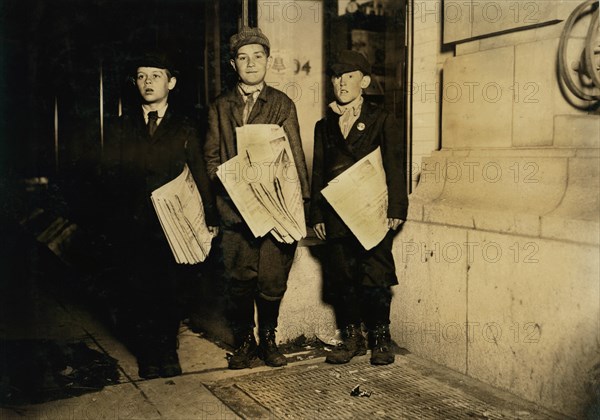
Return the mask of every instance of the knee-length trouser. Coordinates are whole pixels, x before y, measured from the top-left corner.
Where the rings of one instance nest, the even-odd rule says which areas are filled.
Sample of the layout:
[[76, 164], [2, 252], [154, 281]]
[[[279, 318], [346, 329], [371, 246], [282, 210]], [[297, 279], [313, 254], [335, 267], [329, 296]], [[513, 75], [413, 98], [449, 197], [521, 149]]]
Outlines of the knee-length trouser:
[[221, 240], [221, 244], [225, 274], [228, 284], [229, 304], [228, 315], [234, 329], [245, 330], [254, 326], [254, 302], [256, 298], [259, 324], [260, 329], [276, 328], [280, 302], [287, 288], [287, 279], [293, 261], [297, 243], [291, 244], [283, 244], [278, 242], [270, 235], [260, 238], [255, 238], [247, 229], [239, 230], [224, 228]]
[[375, 247], [368, 251], [364, 249], [355, 237], [350, 237], [328, 240], [326, 244], [327, 250], [326, 254], [324, 283], [325, 295], [333, 304], [338, 327], [342, 328], [350, 324], [359, 325], [363, 320], [368, 328], [373, 328], [377, 324], [389, 324], [390, 305], [392, 296], [391, 286], [398, 283], [395, 271], [395, 266], [392, 253], [392, 247], [394, 232], [389, 231], [383, 240]]

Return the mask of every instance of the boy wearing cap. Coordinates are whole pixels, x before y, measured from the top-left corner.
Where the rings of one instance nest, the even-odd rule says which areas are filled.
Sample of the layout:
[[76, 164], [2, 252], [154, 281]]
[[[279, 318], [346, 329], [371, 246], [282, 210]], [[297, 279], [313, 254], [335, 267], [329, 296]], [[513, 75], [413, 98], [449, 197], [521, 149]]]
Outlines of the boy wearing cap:
[[[233, 89], [219, 96], [209, 109], [209, 129], [204, 149], [208, 172], [216, 187], [216, 200], [221, 222], [222, 239], [221, 245], [229, 298], [228, 318], [233, 331], [235, 352], [229, 358], [229, 369], [239, 369], [251, 367], [253, 361], [258, 355], [268, 366], [282, 366], [288, 363], [277, 347], [275, 337], [280, 304], [286, 290], [288, 277], [297, 244], [282, 244], [273, 239], [271, 235], [255, 238], [216, 176], [217, 167], [237, 155], [235, 128], [248, 124], [276, 124], [284, 128], [289, 141], [301, 186], [303, 196], [306, 200], [310, 195], [307, 173], [295, 105], [285, 94], [265, 84], [264, 80], [271, 63], [269, 40], [260, 29], [245, 27], [230, 38], [231, 65], [239, 77], [238, 85]], [[259, 346], [253, 333], [255, 302], [257, 310], [259, 333]]]
[[120, 310], [124, 313], [125, 332], [132, 340], [133, 350], [138, 360], [139, 376], [147, 379], [176, 376], [182, 373], [177, 353], [177, 338], [181, 316], [181, 281], [186, 268], [177, 265], [164, 234], [150, 198], [152, 191], [177, 177], [187, 164], [199, 189], [204, 206], [206, 222], [213, 234], [217, 233], [218, 217], [205, 166], [201, 153], [201, 139], [197, 125], [188, 118], [174, 110], [167, 100], [177, 81], [172, 68], [164, 55], [147, 54], [132, 64], [134, 83], [139, 94], [140, 104], [107, 126], [105, 139], [103, 171], [105, 189], [99, 200], [108, 204], [105, 216], [105, 231], [114, 250], [112, 263], [119, 277], [121, 292]]
[[[341, 52], [336, 61], [331, 67], [333, 89], [336, 100], [330, 104], [325, 117], [316, 124], [310, 214], [310, 222], [319, 238], [325, 241], [326, 250], [324, 288], [333, 305], [337, 324], [342, 333], [343, 342], [334, 348], [325, 360], [329, 363], [347, 363], [353, 356], [366, 354], [366, 344], [360, 327], [363, 321], [368, 329], [371, 349], [371, 363], [377, 365], [389, 364], [394, 361], [389, 328], [390, 319], [391, 287], [398, 283], [392, 253], [393, 235], [406, 218], [408, 203], [403, 165], [405, 149], [402, 129], [393, 115], [381, 108], [363, 99], [363, 91], [370, 83], [371, 66], [363, 55], [355, 51], [346, 50]], [[378, 245], [367, 252], [322, 195], [321, 190], [334, 178], [365, 156], [375, 150], [379, 145], [381, 150], [388, 192], [388, 233]]]

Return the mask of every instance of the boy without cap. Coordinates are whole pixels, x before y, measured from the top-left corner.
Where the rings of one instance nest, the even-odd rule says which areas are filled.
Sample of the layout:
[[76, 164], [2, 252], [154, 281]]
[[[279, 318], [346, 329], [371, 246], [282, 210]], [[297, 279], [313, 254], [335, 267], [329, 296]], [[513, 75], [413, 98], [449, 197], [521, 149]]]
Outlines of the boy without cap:
[[[394, 233], [406, 218], [408, 205], [404, 165], [405, 146], [402, 128], [392, 114], [364, 100], [363, 91], [370, 83], [371, 66], [363, 55], [355, 51], [346, 50], [341, 52], [330, 69], [335, 101], [330, 104], [325, 117], [316, 124], [310, 215], [310, 222], [319, 238], [326, 241], [327, 258], [325, 258], [325, 290], [333, 304], [337, 326], [341, 329], [343, 341], [327, 356], [326, 361], [334, 364], [347, 363], [353, 356], [366, 354], [366, 345], [360, 324], [364, 322], [368, 330], [371, 348], [371, 363], [377, 365], [393, 363], [394, 359], [389, 328], [390, 319], [391, 286], [397, 284], [392, 249]], [[321, 194], [321, 190], [333, 179], [366, 155], [374, 151], [379, 146], [381, 150], [388, 192], [388, 233], [380, 243], [367, 252]]]
[[[209, 109], [209, 129], [204, 149], [208, 172], [216, 187], [216, 201], [221, 220], [223, 262], [228, 286], [229, 301], [228, 316], [234, 334], [235, 350], [228, 361], [230, 369], [250, 368], [257, 355], [269, 366], [282, 366], [288, 363], [277, 347], [275, 337], [280, 304], [286, 290], [288, 277], [297, 244], [285, 244], [277, 242], [271, 235], [255, 238], [216, 176], [217, 167], [237, 155], [236, 128], [248, 124], [276, 124], [284, 128], [289, 141], [304, 198], [308, 199], [310, 195], [307, 173], [295, 105], [285, 94], [265, 84], [264, 80], [271, 63], [269, 39], [257, 28], [245, 27], [230, 38], [231, 65], [239, 77], [238, 83], [234, 89], [219, 96]], [[259, 336], [258, 346], [253, 332], [255, 302], [257, 309]]]

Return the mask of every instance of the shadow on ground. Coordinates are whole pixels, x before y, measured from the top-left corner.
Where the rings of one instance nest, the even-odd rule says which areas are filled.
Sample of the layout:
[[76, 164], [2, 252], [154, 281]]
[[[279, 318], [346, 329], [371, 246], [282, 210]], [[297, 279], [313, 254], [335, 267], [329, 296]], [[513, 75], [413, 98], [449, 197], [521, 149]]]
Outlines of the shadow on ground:
[[12, 341], [0, 340], [0, 405], [24, 405], [34, 403], [39, 403], [81, 395], [88, 392], [94, 392], [118, 382], [119, 376], [117, 361], [113, 358], [90, 348], [83, 342], [78, 343], [60, 344], [52, 340], [16, 340]]

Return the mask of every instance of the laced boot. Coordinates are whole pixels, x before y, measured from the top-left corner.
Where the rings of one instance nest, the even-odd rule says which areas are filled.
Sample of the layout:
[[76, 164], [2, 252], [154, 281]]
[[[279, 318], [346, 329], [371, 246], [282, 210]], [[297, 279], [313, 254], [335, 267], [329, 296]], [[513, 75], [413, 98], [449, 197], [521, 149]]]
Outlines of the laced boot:
[[366, 354], [366, 349], [365, 340], [359, 325], [350, 324], [342, 330], [343, 342], [337, 345], [327, 356], [325, 361], [328, 363], [337, 364], [343, 364], [348, 362], [355, 356]]
[[395, 359], [395, 356], [392, 348], [392, 344], [389, 329], [389, 325], [377, 325], [374, 329], [370, 331], [370, 337], [372, 341], [372, 349], [370, 361], [372, 365], [385, 365], [393, 363]]
[[252, 367], [252, 362], [257, 358], [257, 344], [252, 330], [250, 330], [236, 338], [237, 347], [232, 355], [228, 355], [228, 365], [229, 369], [243, 369]]
[[266, 365], [273, 367], [278, 367], [287, 365], [287, 360], [277, 347], [275, 337], [276, 329], [259, 330], [259, 339], [258, 356], [264, 361]]

